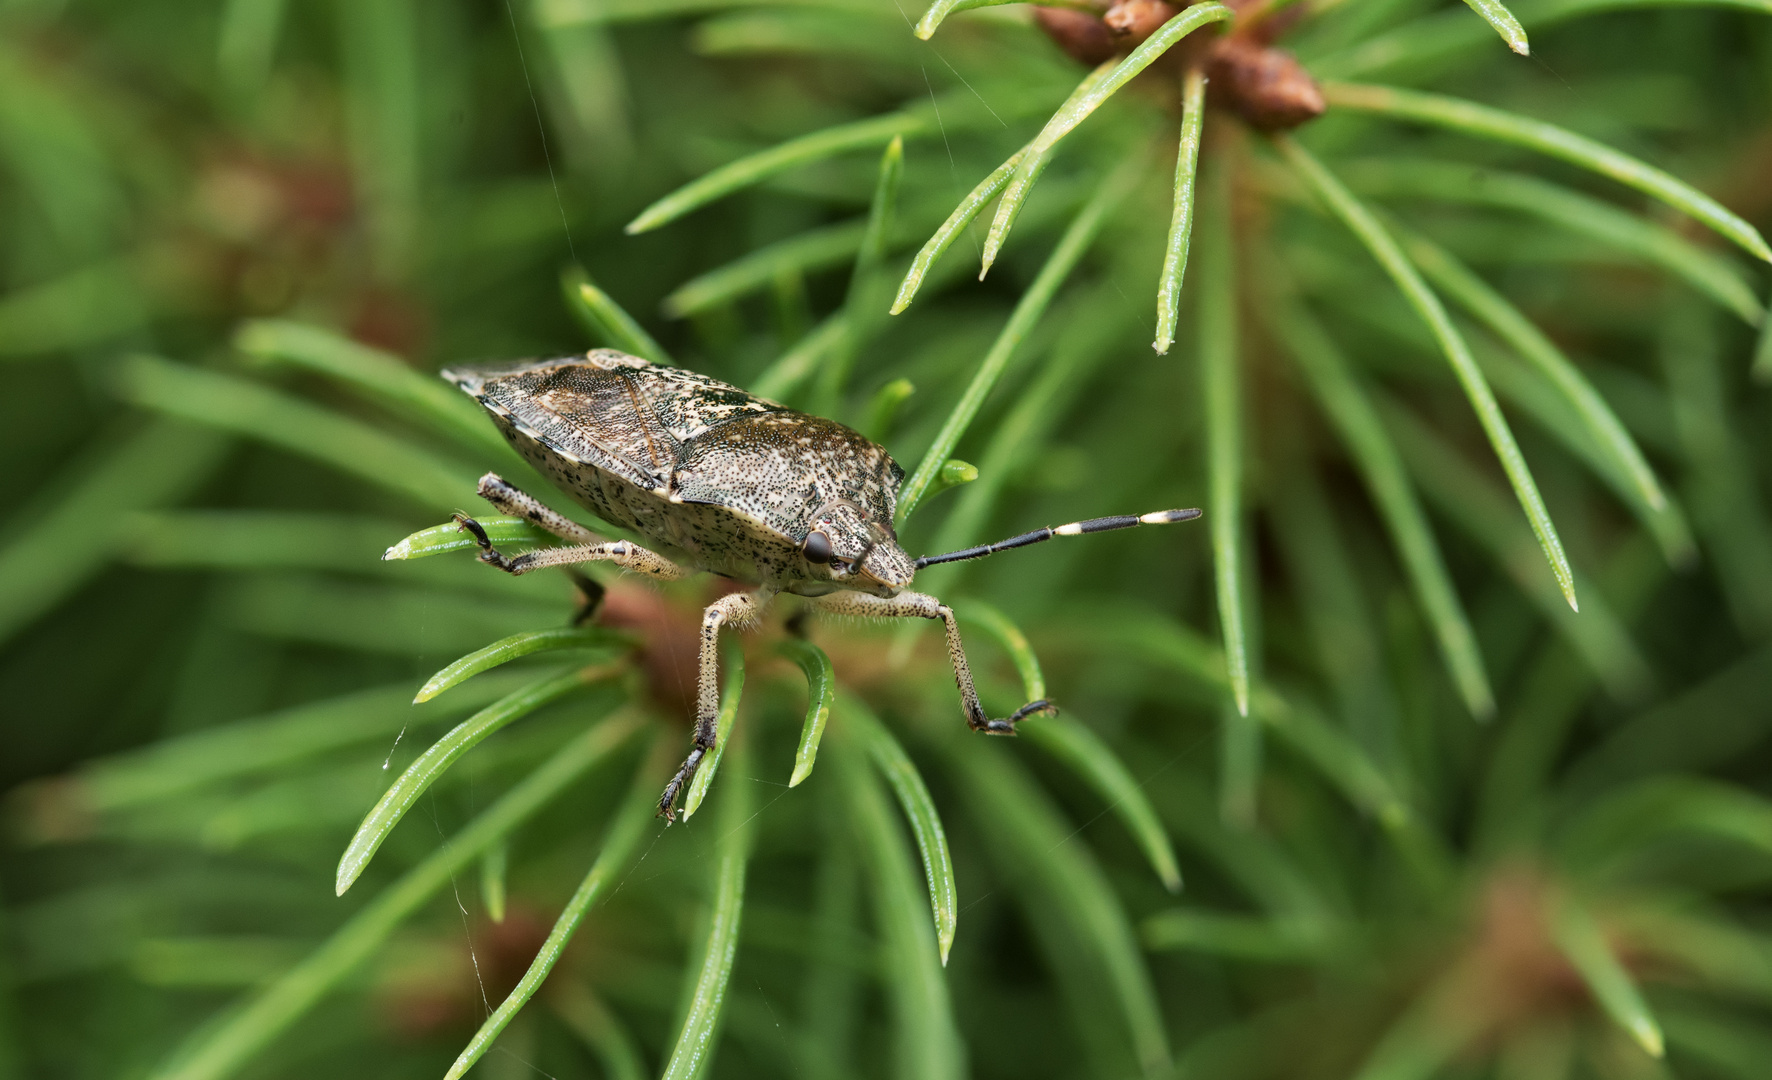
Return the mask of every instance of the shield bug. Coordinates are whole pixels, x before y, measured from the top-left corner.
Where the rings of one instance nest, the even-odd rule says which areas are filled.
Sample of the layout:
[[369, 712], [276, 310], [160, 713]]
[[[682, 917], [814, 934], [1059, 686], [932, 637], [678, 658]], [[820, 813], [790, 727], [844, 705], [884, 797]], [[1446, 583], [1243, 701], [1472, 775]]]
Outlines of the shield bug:
[[941, 619], [966, 721], [976, 731], [1012, 735], [1017, 720], [1052, 707], [1048, 701], [1032, 701], [1005, 718], [990, 718], [979, 702], [952, 610], [935, 597], [908, 590], [916, 570], [932, 564], [973, 559], [1063, 536], [1190, 520], [1201, 515], [1197, 508], [1103, 518], [1036, 530], [993, 544], [913, 560], [899, 545], [892, 523], [903, 472], [883, 448], [837, 422], [796, 411], [688, 370], [659, 365], [612, 350], [593, 350], [584, 356], [446, 371], [441, 374], [485, 406], [514, 448], [568, 495], [603, 520], [648, 538], [654, 547], [602, 538], [491, 473], [480, 479], [479, 494], [504, 513], [522, 517], [570, 543], [511, 557], [496, 550], [478, 523], [460, 514], [456, 520], [478, 540], [481, 561], [512, 574], [601, 560], [665, 581], [705, 570], [751, 585], [752, 591], [727, 594], [706, 607], [702, 620], [693, 748], [659, 800], [659, 814], [674, 820], [674, 803], [714, 743], [718, 706], [717, 639], [722, 626], [742, 627], [757, 619], [775, 593], [797, 593], [828, 613], [873, 617]]

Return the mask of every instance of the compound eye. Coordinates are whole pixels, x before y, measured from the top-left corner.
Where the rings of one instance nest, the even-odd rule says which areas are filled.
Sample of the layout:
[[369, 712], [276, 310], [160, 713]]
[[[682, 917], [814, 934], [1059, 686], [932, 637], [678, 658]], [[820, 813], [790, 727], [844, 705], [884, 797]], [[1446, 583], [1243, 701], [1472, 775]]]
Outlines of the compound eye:
[[808, 562], [816, 564], [829, 564], [834, 556], [834, 550], [829, 536], [821, 531], [812, 531], [807, 536], [802, 546], [802, 552]]

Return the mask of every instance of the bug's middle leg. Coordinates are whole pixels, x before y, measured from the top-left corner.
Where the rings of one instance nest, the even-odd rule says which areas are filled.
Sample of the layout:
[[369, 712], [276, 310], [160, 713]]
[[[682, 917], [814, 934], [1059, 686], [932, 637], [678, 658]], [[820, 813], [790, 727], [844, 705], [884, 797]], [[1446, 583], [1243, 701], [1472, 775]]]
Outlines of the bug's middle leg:
[[569, 625], [576, 627], [583, 626], [595, 618], [608, 591], [603, 585], [582, 572], [567, 566], [564, 571], [580, 596], [580, 603]]
[[1016, 723], [1036, 712], [1056, 712], [1056, 706], [1044, 699], [1030, 702], [1003, 719], [991, 719], [983, 708], [977, 693], [952, 609], [933, 596], [912, 592], [903, 592], [888, 598], [846, 590], [812, 600], [822, 610], [836, 614], [876, 618], [915, 617], [943, 621], [951, 664], [967, 722], [973, 730], [994, 734], [1014, 734]]
[[706, 756], [715, 747], [720, 700], [718, 680], [718, 641], [720, 629], [727, 624], [739, 629], [753, 622], [766, 606], [772, 595], [770, 591], [760, 590], [754, 593], [732, 593], [718, 599], [704, 609], [700, 635], [697, 710], [692, 749], [683, 764], [667, 785], [660, 799], [658, 813], [669, 821], [675, 821], [674, 806], [678, 796], [688, 784]]

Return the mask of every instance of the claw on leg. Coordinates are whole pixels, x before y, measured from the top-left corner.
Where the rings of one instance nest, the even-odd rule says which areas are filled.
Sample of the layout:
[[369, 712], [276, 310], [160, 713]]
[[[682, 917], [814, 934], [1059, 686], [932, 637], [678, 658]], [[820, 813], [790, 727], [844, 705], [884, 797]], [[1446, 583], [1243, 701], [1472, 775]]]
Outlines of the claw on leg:
[[1009, 716], [1002, 719], [975, 718], [968, 716], [969, 725], [975, 730], [991, 734], [1012, 735], [1016, 733], [1015, 724], [1033, 714], [1052, 715], [1058, 713], [1058, 707], [1048, 699], [1040, 699], [1024, 705]]
[[494, 548], [484, 528], [474, 519], [464, 514], [457, 513], [452, 516], [459, 529], [471, 533], [480, 550], [477, 558], [482, 562], [508, 572], [512, 570], [511, 561], [505, 556]]
[[704, 749], [697, 747], [692, 750], [682, 766], [667, 784], [659, 801], [657, 815], [665, 818], [669, 824], [676, 820], [674, 807], [679, 795], [688, 787], [705, 755]]
[[944, 628], [950, 661], [966, 722], [972, 730], [991, 734], [1014, 735], [1016, 723], [1035, 713], [1057, 713], [1057, 707], [1046, 698], [1030, 702], [1002, 720], [989, 717], [979, 699], [952, 609], [933, 596], [907, 591], [886, 598], [858, 592], [841, 592], [817, 598], [813, 603], [824, 610], [834, 613], [877, 618], [913, 617], [942, 621]]
[[750, 624], [767, 604], [772, 594], [764, 589], [754, 593], [729, 593], [704, 608], [699, 651], [697, 711], [692, 750], [676, 774], [667, 785], [659, 801], [659, 815], [672, 823], [675, 819], [674, 805], [679, 795], [685, 791], [701, 765], [714, 753], [719, 739], [720, 693], [718, 682], [718, 654], [719, 634], [723, 625], [741, 628]]

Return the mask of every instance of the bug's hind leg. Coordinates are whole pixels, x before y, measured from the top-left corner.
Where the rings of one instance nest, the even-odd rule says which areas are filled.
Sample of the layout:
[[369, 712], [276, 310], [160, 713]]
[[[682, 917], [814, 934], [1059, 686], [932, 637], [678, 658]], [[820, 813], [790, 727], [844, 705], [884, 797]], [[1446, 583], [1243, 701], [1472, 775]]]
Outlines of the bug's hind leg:
[[773, 593], [760, 590], [754, 593], [731, 593], [716, 600], [704, 610], [700, 635], [697, 710], [692, 749], [683, 764], [667, 785], [659, 801], [658, 815], [674, 822], [676, 800], [689, 783], [705, 757], [715, 748], [720, 700], [718, 681], [718, 641], [720, 629], [727, 624], [739, 629], [753, 622], [766, 606]]
[[[526, 520], [554, 535], [582, 547], [590, 547], [602, 543], [602, 538], [591, 530], [547, 506], [539, 500], [522, 491], [495, 473], [487, 472], [478, 481], [478, 494], [504, 514]], [[459, 527], [473, 534], [480, 549], [479, 560], [511, 573], [525, 572], [514, 567], [523, 564], [524, 555], [513, 559], [502, 554], [493, 547], [483, 527], [471, 517], [459, 513], [454, 516]], [[569, 561], [593, 561], [588, 558]]]
[[[605, 541], [591, 530], [557, 512], [493, 473], [487, 473], [479, 480], [478, 493], [503, 513], [528, 520], [559, 538], [576, 542], [572, 546], [545, 548], [514, 557], [504, 555], [493, 546], [484, 528], [472, 518], [459, 513], [453, 516], [459, 527], [471, 533], [480, 547], [479, 560], [516, 576], [546, 567], [607, 560], [629, 570], [663, 580], [676, 580], [690, 573], [663, 556], [625, 540]], [[601, 596], [600, 588], [594, 599], [587, 594], [588, 606], [593, 609]]]
[[678, 580], [693, 573], [657, 553], [625, 540], [607, 541], [561, 547], [543, 548], [514, 557], [505, 555], [493, 547], [482, 526], [471, 518], [458, 514], [454, 517], [461, 528], [473, 534], [480, 548], [479, 560], [515, 576], [543, 568], [601, 561], [612, 562], [624, 569], [662, 580]]
[[602, 539], [593, 531], [557, 512], [494, 473], [488, 472], [478, 482], [478, 494], [504, 514], [525, 519], [559, 538], [579, 544], [596, 543]]
[[1006, 718], [991, 719], [980, 704], [953, 610], [930, 595], [904, 591], [888, 599], [869, 594], [845, 591], [817, 598], [812, 602], [823, 610], [836, 614], [876, 618], [915, 617], [941, 620], [944, 625], [950, 660], [967, 723], [973, 730], [994, 734], [1014, 734], [1016, 723], [1035, 713], [1055, 713], [1058, 707], [1044, 698], [1026, 704]]

